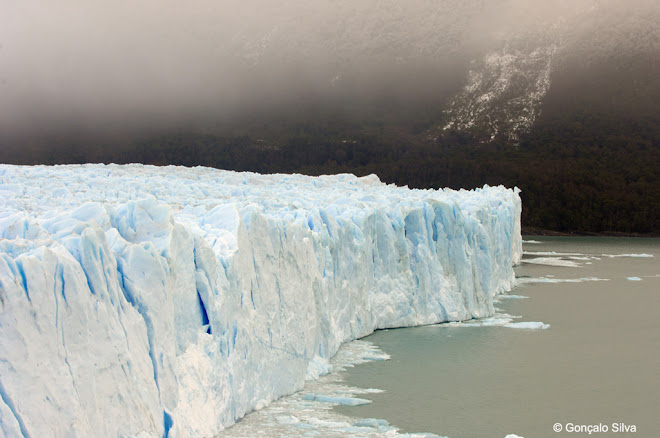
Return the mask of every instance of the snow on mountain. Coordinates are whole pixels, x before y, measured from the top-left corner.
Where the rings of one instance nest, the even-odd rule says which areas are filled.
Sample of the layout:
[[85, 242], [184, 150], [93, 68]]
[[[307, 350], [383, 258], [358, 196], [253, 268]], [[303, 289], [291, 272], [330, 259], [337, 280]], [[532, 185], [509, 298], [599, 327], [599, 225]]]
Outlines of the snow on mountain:
[[489, 53], [479, 62], [473, 61], [474, 66], [469, 72], [467, 85], [451, 102], [446, 112], [449, 121], [442, 130], [455, 129], [461, 131], [472, 129], [482, 131], [492, 139], [501, 132], [513, 140], [518, 140], [520, 134], [529, 130], [540, 112], [542, 101], [549, 89], [553, 58], [557, 50], [557, 44], [549, 41], [537, 44], [522, 43], [518, 40], [518, 44], [513, 43], [507, 44], [502, 48]]
[[522, 250], [520, 231], [521, 202], [516, 190], [488, 186], [473, 191], [417, 190], [382, 184], [377, 177], [277, 175], [239, 173], [202, 168], [101, 165], [19, 167], [0, 164], [0, 436], [69, 436], [212, 437], [247, 413], [302, 388], [305, 381], [330, 371], [330, 360], [342, 343], [367, 335], [376, 329], [472, 319], [493, 315], [493, 297], [515, 285], [512, 266], [520, 261]]

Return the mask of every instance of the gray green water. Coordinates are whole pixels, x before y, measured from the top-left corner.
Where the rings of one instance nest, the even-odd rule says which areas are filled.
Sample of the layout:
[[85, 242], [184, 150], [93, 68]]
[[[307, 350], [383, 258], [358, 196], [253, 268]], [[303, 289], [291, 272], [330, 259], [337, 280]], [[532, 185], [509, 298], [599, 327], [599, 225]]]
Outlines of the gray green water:
[[[456, 438], [503, 437], [512, 433], [526, 438], [574, 436], [658, 437], [660, 431], [660, 239], [597, 238], [532, 238], [541, 243], [524, 243], [525, 262], [515, 269], [522, 284], [511, 293], [528, 297], [524, 299], [503, 299], [498, 305], [500, 312], [522, 317], [514, 321], [541, 321], [552, 326], [546, 330], [528, 330], [496, 326], [442, 325], [377, 332], [364, 339], [375, 344], [391, 356], [389, 361], [363, 364], [348, 371], [344, 381], [350, 386], [384, 389], [382, 393], [368, 395], [374, 403], [362, 406], [334, 408], [340, 413], [348, 416], [384, 418], [405, 432], [430, 432]], [[606, 425], [608, 432], [590, 434], [565, 431], [569, 424], [577, 425]], [[628, 429], [635, 425], [636, 433], [616, 433], [614, 423], [624, 423]], [[560, 423], [564, 430], [558, 434], [552, 430], [555, 423]]]

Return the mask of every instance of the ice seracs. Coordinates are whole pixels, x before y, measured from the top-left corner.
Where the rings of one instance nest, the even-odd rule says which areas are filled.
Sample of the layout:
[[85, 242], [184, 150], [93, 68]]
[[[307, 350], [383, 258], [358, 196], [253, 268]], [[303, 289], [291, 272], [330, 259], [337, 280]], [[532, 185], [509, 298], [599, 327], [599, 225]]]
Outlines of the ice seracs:
[[329, 360], [343, 343], [366, 335], [377, 329], [488, 317], [494, 313], [493, 297], [514, 287], [513, 265], [519, 262], [523, 251], [520, 230], [521, 201], [516, 190], [488, 186], [473, 191], [415, 190], [383, 184], [377, 177], [277, 175], [263, 175], [198, 168], [102, 165], [21, 167], [0, 165], [0, 426], [3, 436], [92, 436], [211, 437], [247, 413], [302, 388], [306, 378], [314, 378], [331, 370]]

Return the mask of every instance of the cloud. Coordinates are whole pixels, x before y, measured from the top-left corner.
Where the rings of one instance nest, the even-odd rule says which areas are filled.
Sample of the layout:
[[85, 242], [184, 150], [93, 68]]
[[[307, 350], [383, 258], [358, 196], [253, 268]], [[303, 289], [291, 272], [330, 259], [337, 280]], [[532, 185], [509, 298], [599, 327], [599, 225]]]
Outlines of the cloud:
[[35, 127], [56, 126], [98, 128], [107, 125], [133, 127], [164, 124], [182, 120], [208, 119], [307, 102], [353, 102], [388, 95], [413, 98], [445, 93], [460, 82], [466, 62], [483, 53], [511, 32], [534, 28], [598, 7], [604, 2], [584, 0], [580, 2], [552, 1], [496, 0], [488, 1], [438, 0], [298, 0], [280, 1], [252, 0], [130, 1], [90, 0], [1, 0], [3, 13], [0, 17], [0, 130], [7, 132], [31, 132]]

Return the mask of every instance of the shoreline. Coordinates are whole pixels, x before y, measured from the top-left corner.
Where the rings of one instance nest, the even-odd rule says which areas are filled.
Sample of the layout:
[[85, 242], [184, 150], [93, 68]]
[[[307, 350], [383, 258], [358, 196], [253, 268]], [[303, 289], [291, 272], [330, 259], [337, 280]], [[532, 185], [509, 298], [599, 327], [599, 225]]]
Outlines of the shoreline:
[[578, 231], [564, 232], [560, 231], [543, 229], [534, 227], [528, 227], [524, 226], [520, 228], [522, 237], [529, 236], [544, 236], [567, 237], [575, 236], [576, 237], [624, 237], [647, 238], [660, 238], [660, 232], [642, 233], [630, 233], [614, 231], [600, 232]]

